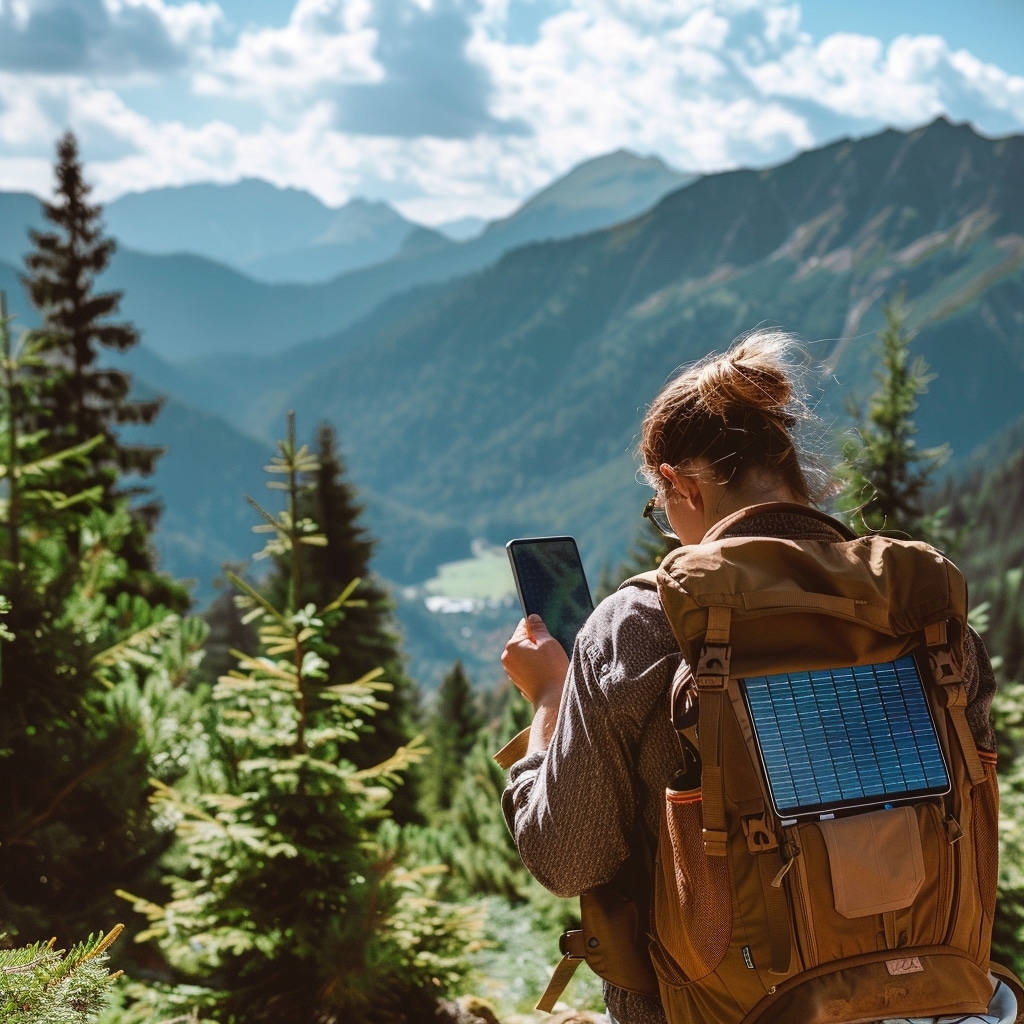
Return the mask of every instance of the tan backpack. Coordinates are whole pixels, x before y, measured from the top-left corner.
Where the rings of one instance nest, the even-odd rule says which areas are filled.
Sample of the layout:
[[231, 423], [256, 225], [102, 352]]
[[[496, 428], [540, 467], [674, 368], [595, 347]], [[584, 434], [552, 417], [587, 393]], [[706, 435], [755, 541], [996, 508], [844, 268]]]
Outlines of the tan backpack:
[[[689, 666], [676, 679], [672, 701], [681, 741], [699, 746], [700, 784], [667, 789], [654, 874], [650, 950], [669, 1024], [852, 1024], [890, 1018], [983, 1013], [991, 999], [990, 943], [996, 904], [998, 853], [998, 794], [994, 754], [978, 751], [965, 716], [964, 653], [967, 590], [958, 568], [927, 544], [876, 537], [856, 538], [835, 520], [799, 505], [749, 508], [719, 523], [703, 543], [673, 551], [658, 570], [659, 595]], [[950, 780], [948, 794], [830, 816], [785, 818], [774, 810], [742, 680], [797, 672], [888, 663], [910, 655], [916, 661]], [[722, 537], [744, 517], [772, 509], [824, 519], [847, 539], [836, 543], [756, 537]], [[1006, 979], [1019, 994], [1021, 984], [1010, 974]]]

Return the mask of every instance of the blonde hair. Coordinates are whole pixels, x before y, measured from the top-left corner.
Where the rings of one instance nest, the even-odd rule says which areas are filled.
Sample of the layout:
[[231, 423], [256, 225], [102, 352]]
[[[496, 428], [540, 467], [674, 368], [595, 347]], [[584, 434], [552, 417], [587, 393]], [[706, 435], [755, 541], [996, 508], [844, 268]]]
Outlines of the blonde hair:
[[794, 435], [798, 426], [816, 421], [802, 396], [797, 393], [797, 375], [792, 353], [799, 347], [792, 336], [778, 329], [759, 329], [740, 336], [724, 354], [712, 354], [680, 371], [662, 389], [649, 408], [643, 422], [639, 450], [642, 461], [641, 471], [649, 484], [663, 493], [665, 484], [658, 467], [666, 463], [682, 472], [698, 473], [697, 459], [706, 460], [716, 481], [725, 484], [740, 480], [750, 468], [760, 468], [780, 476], [802, 500], [818, 501], [834, 491], [832, 476], [816, 459], [799, 449]]

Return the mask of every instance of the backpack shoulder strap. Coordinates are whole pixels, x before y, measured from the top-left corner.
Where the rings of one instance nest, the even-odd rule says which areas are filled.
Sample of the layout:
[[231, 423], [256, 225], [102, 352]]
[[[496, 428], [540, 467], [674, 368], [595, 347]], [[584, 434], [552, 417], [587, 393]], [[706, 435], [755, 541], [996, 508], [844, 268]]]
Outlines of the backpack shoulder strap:
[[654, 569], [641, 573], [637, 574], [623, 581], [616, 589], [620, 590], [630, 586], [636, 586], [642, 589], [658, 590], [658, 570]]

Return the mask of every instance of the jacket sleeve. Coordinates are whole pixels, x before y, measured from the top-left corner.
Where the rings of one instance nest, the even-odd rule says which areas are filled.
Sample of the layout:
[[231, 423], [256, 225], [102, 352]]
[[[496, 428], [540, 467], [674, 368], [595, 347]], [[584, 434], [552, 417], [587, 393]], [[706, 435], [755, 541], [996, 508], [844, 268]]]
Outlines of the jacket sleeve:
[[996, 680], [990, 659], [982, 638], [972, 629], [968, 629], [965, 641], [964, 678], [968, 693], [967, 720], [977, 746], [982, 750], [995, 751], [997, 744], [991, 718], [991, 709], [996, 689]]
[[657, 600], [618, 593], [605, 601], [579, 635], [573, 654], [550, 747], [516, 762], [511, 768], [502, 801], [504, 814], [525, 865], [539, 882], [558, 896], [573, 896], [610, 881], [629, 854], [638, 823], [639, 761], [650, 747], [651, 720], [657, 710], [666, 709], [668, 684], [679, 660], [679, 648], [663, 620]]

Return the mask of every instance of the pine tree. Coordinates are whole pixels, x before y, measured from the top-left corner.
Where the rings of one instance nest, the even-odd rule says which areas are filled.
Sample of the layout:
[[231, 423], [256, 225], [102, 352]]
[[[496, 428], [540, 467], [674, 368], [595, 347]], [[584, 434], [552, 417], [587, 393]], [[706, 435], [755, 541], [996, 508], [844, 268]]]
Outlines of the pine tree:
[[143, 886], [167, 839], [152, 831], [145, 779], [152, 774], [170, 781], [182, 770], [173, 753], [184, 718], [177, 714], [192, 702], [179, 680], [191, 668], [202, 636], [165, 606], [152, 605], [132, 590], [124, 550], [134, 527], [124, 496], [109, 512], [102, 509], [102, 486], [84, 486], [97, 438], [58, 451], [47, 429], [26, 430], [27, 417], [39, 407], [38, 336], [12, 346], [7, 322], [0, 323], [0, 477], [7, 487], [0, 503], [0, 591], [9, 602], [0, 654], [0, 923], [19, 942], [70, 931], [82, 934], [96, 922], [110, 918], [116, 885]]
[[[349, 742], [343, 752], [357, 767], [366, 768], [385, 759], [396, 748], [407, 743], [416, 730], [417, 706], [415, 686], [406, 674], [393, 617], [393, 604], [383, 584], [372, 572], [371, 563], [375, 542], [361, 523], [364, 513], [355, 488], [346, 478], [344, 461], [339, 451], [334, 429], [327, 423], [318, 428], [316, 458], [300, 476], [299, 515], [318, 523], [326, 542], [323, 547], [304, 546], [298, 553], [299, 584], [311, 602], [322, 606], [353, 581], [359, 581], [345, 615], [333, 624], [326, 638], [335, 651], [330, 660], [330, 681], [342, 683], [381, 669], [391, 688], [383, 699], [387, 705], [374, 716], [373, 728]], [[415, 820], [419, 772], [408, 774], [395, 797], [391, 810], [398, 821]], [[286, 561], [279, 559], [268, 591], [273, 601], [285, 598], [292, 571]]]
[[[995, 501], [978, 480], [955, 496], [948, 487], [944, 496], [953, 506], [947, 522], [947, 504], [927, 492], [934, 472], [948, 456], [947, 446], [918, 451], [914, 442], [913, 413], [931, 378], [923, 359], [909, 357], [910, 334], [905, 330], [901, 298], [885, 307], [886, 326], [880, 333], [881, 369], [874, 375], [879, 385], [866, 410], [853, 410], [860, 424], [860, 438], [845, 445], [844, 489], [839, 503], [855, 530], [907, 535], [948, 549], [964, 537], [968, 573], [980, 565], [987, 570], [1000, 563], [999, 549], [1016, 537], [1016, 502], [1006, 500], [1005, 479], [998, 481]], [[1017, 822], [1024, 811], [1024, 686], [1019, 678], [1006, 674], [1004, 660], [998, 653], [991, 659], [1000, 685], [992, 708], [998, 743], [1001, 802], [1000, 816], [1003, 823]], [[1024, 963], [1020, 953], [1024, 924], [1024, 840], [1016, 827], [1001, 828], [999, 895], [993, 938], [993, 956], [1020, 971]], [[1001, 613], [995, 637], [988, 636], [990, 601], [1004, 601], [1008, 607], [1019, 606], [1020, 573], [1012, 569], [1000, 578], [989, 572], [980, 591], [986, 600], [971, 609], [971, 624], [1000, 652], [1009, 619]], [[1001, 514], [1007, 517], [1007, 526], [994, 527]]]
[[611, 593], [625, 580], [635, 575], [656, 569], [666, 554], [678, 546], [678, 542], [664, 537], [646, 520], [640, 526], [623, 562], [613, 569], [603, 568], [595, 590], [594, 599], [596, 603]]
[[[131, 381], [126, 373], [98, 364], [101, 349], [124, 352], [139, 343], [139, 332], [129, 323], [110, 322], [121, 300], [121, 292], [95, 292], [95, 280], [108, 266], [116, 244], [102, 233], [102, 206], [88, 202], [91, 189], [84, 178], [75, 136], [69, 131], [57, 143], [55, 199], [42, 207], [54, 230], [29, 232], [34, 248], [26, 257], [25, 287], [43, 319], [35, 341], [44, 363], [38, 369], [38, 407], [34, 410], [35, 426], [48, 431], [48, 444], [56, 451], [100, 437], [87, 467], [75, 470], [79, 486], [99, 485], [103, 491], [102, 508], [111, 512], [121, 494], [140, 495], [148, 492], [134, 483], [130, 491], [123, 490], [124, 475], [150, 474], [162, 450], [154, 446], [121, 443], [116, 428], [153, 422], [163, 400], [138, 401], [130, 398]], [[138, 587], [148, 582], [155, 598], [184, 608], [188, 601], [182, 588], [172, 589], [167, 582], [147, 577], [154, 563], [148, 537], [159, 511], [157, 503], [134, 504], [131, 531], [123, 553], [130, 569], [139, 572]], [[78, 544], [73, 534], [68, 542]]]
[[949, 457], [947, 445], [926, 449], [916, 448], [913, 414], [932, 377], [922, 356], [911, 358], [909, 348], [913, 337], [906, 329], [902, 295], [883, 307], [886, 325], [879, 333], [880, 368], [874, 375], [878, 386], [865, 407], [852, 406], [851, 412], [858, 427], [857, 436], [844, 444], [843, 490], [837, 505], [854, 529], [929, 540], [939, 546], [948, 546], [952, 539], [943, 526], [943, 513], [926, 513], [925, 498], [935, 470]]
[[220, 679], [213, 693], [220, 763], [206, 769], [201, 785], [158, 786], [153, 802], [176, 827], [180, 848], [170, 861], [171, 900], [163, 904], [125, 894], [152, 921], [148, 933], [191, 983], [187, 997], [220, 1020], [243, 1024], [318, 1024], [332, 1020], [356, 1024], [412, 1024], [432, 1020], [439, 996], [460, 977], [469, 942], [464, 913], [437, 902], [437, 870], [402, 866], [403, 836], [389, 816], [388, 803], [402, 773], [423, 754], [417, 740], [394, 752], [382, 763], [358, 770], [343, 754], [384, 706], [379, 698], [388, 688], [379, 669], [340, 684], [331, 680], [332, 634], [354, 605], [352, 584], [322, 605], [311, 600], [303, 550], [326, 551], [326, 538], [312, 519], [302, 514], [304, 482], [316, 478], [317, 460], [305, 446], [297, 447], [292, 426], [269, 467], [286, 494], [286, 508], [274, 516], [254, 502], [269, 538], [262, 553], [290, 567], [281, 604], [232, 574], [261, 642], [257, 655], [239, 654], [236, 668]]
[[460, 779], [483, 724], [483, 718], [470, 681], [460, 660], [443, 678], [427, 723], [426, 738], [430, 753], [424, 763], [424, 801], [428, 820], [435, 820], [438, 815], [450, 809], [459, 787]]
[[[503, 816], [500, 798], [505, 785], [505, 772], [494, 760], [493, 753], [528, 725], [533, 711], [512, 684], [489, 696], [490, 708], [474, 734], [460, 730], [459, 746], [467, 752], [454, 764], [447, 756], [441, 769], [450, 774], [450, 803], [442, 809], [428, 804], [427, 827], [417, 834], [421, 859], [442, 861], [450, 871], [444, 882], [446, 891], [458, 900], [477, 900], [485, 896], [495, 896], [516, 904], [543, 890], [525, 869]], [[447, 678], [454, 694], [464, 692], [461, 681], [466, 678], [457, 664]], [[432, 747], [426, 764], [435, 753]], [[434, 742], [428, 730], [428, 744]]]
[[463, 762], [449, 815], [450, 853], [448, 859], [459, 889], [467, 899], [492, 894], [513, 902], [519, 902], [539, 888], [522, 864], [502, 812], [501, 799], [506, 780], [505, 773], [492, 757], [498, 747], [493, 730], [481, 729]]
[[0, 1016], [8, 1024], [87, 1024], [95, 1019], [109, 998], [111, 986], [120, 975], [107, 973], [108, 949], [124, 929], [120, 924], [105, 935], [91, 937], [68, 951], [54, 949], [55, 939], [16, 949], [0, 949]]

